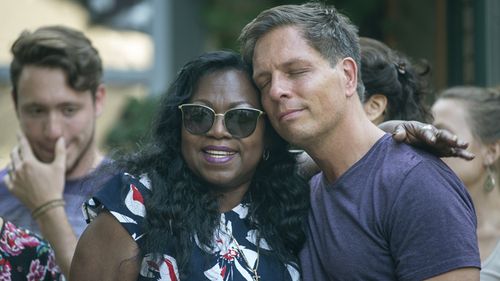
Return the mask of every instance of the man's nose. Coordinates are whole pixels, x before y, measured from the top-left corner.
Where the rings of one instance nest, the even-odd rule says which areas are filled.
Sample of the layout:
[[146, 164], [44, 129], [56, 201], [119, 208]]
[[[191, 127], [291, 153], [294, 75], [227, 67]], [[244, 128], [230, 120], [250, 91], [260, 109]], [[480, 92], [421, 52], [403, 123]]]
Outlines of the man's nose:
[[46, 120], [44, 126], [44, 133], [46, 137], [52, 139], [52, 140], [56, 140], [63, 135], [63, 126], [61, 118], [55, 114], [49, 114], [49, 115]]
[[268, 94], [272, 100], [279, 100], [290, 96], [290, 84], [288, 80], [284, 77], [281, 75], [275, 75], [272, 79], [270, 87]]

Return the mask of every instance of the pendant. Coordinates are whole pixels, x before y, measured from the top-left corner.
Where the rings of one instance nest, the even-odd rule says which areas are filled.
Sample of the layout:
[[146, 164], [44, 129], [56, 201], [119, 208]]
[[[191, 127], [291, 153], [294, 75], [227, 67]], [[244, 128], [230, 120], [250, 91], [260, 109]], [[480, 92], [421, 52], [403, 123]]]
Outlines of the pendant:
[[253, 281], [260, 281], [260, 276], [259, 276], [257, 271], [255, 270], [253, 270], [253, 274], [254, 274], [252, 277]]

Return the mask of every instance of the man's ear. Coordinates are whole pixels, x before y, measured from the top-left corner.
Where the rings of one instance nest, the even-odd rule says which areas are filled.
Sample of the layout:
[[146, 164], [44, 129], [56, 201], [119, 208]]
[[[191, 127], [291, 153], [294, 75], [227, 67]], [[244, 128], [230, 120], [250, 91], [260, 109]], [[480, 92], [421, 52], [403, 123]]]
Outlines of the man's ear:
[[15, 90], [11, 89], [11, 96], [14, 107], [15, 112], [16, 112], [17, 117], [19, 117], [19, 114], [17, 106], [17, 94], [13, 91]]
[[104, 84], [100, 84], [97, 89], [96, 91], [94, 103], [95, 112], [95, 116], [97, 117], [101, 115], [103, 111], [104, 107], [105, 100], [106, 96], [106, 88], [105, 88]]
[[368, 118], [372, 123], [377, 124], [378, 124], [384, 121], [384, 117], [385, 111], [387, 107], [387, 98], [385, 95], [379, 94], [375, 94], [369, 97], [369, 98], [363, 105], [364, 110]]
[[342, 60], [342, 68], [344, 72], [345, 79], [346, 95], [351, 96], [355, 94], [357, 89], [357, 78], [358, 69], [356, 63], [352, 58], [348, 57], [347, 57]]

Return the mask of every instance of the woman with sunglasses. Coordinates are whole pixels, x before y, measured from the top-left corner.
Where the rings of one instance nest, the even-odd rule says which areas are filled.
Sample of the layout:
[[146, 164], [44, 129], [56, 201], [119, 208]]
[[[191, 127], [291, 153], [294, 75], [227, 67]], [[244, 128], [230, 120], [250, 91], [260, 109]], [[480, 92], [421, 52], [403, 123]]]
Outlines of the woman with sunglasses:
[[[309, 191], [307, 183], [296, 174], [296, 162], [285, 141], [277, 135], [268, 122], [260, 104], [258, 92], [251, 80], [250, 71], [237, 54], [222, 51], [204, 54], [183, 67], [160, 105], [150, 145], [137, 154], [115, 163], [124, 173], [116, 175], [83, 207], [89, 220], [93, 220], [79, 241], [71, 269], [70, 280], [237, 280], [260, 281], [300, 280], [296, 257], [306, 238], [303, 229], [309, 206]], [[426, 129], [419, 132], [422, 139], [429, 136]]]
[[302, 228], [309, 206], [307, 183], [295, 173], [295, 158], [287, 151], [287, 144], [274, 132], [261, 108], [258, 92], [252, 82], [249, 70], [237, 54], [229, 52], [215, 52], [203, 55], [184, 66], [162, 101], [153, 132], [151, 145], [136, 155], [116, 164], [126, 173], [116, 176], [83, 207], [93, 220], [79, 242], [72, 266], [70, 280], [287, 280], [299, 280], [296, 256], [306, 238]]

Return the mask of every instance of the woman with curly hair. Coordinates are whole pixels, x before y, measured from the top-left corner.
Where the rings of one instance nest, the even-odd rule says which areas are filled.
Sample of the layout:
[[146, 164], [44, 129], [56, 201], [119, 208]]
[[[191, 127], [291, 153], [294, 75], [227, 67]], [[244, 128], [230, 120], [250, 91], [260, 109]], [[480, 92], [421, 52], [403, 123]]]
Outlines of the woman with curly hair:
[[160, 105], [150, 144], [139, 153], [115, 163], [123, 173], [112, 178], [84, 207], [92, 222], [84, 233], [78, 244], [71, 270], [70, 280], [300, 280], [297, 255], [305, 240], [304, 227], [309, 206], [309, 190], [306, 181], [297, 175], [294, 156], [287, 150], [287, 143], [275, 133], [262, 110], [258, 91], [252, 81], [249, 68], [236, 53], [221, 51], [205, 54], [187, 63], [181, 70]]

